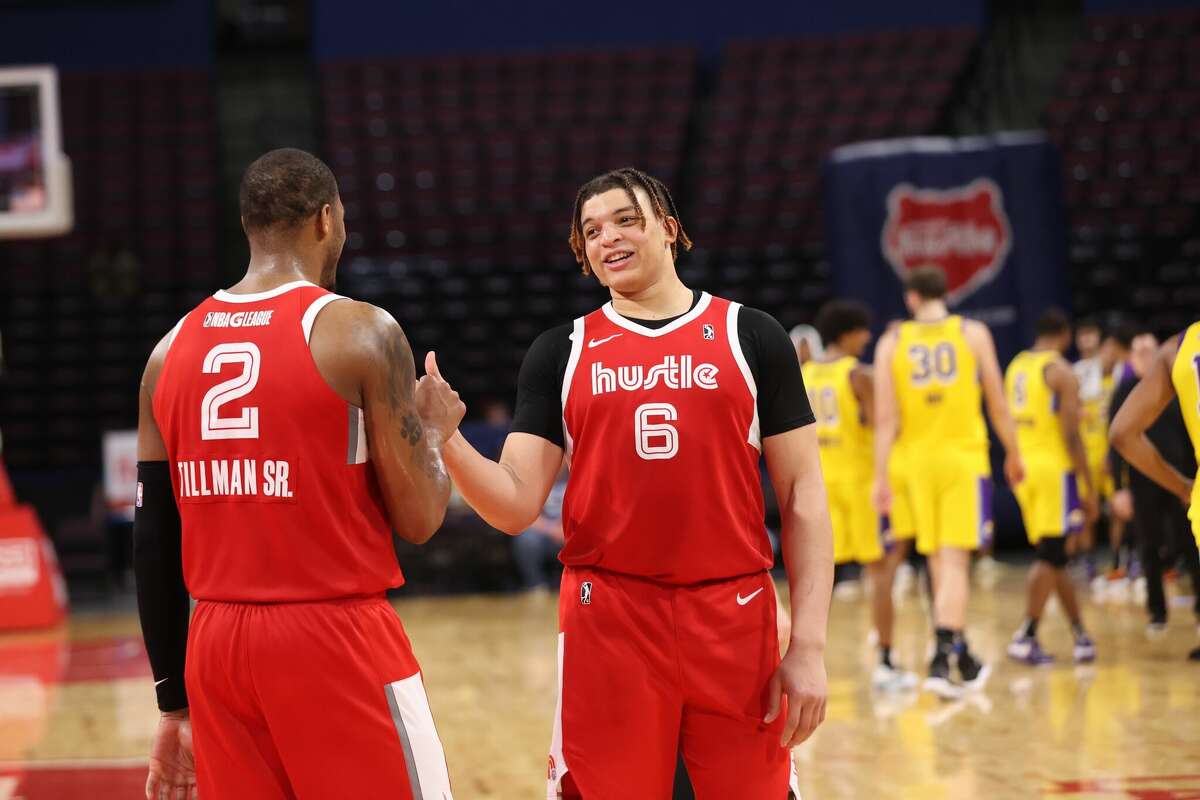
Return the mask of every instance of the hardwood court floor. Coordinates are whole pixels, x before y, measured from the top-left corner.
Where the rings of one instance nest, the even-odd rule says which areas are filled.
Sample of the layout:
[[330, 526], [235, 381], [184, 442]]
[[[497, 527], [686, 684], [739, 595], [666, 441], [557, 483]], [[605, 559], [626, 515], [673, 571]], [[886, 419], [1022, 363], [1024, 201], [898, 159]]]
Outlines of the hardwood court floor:
[[[974, 589], [970, 628], [973, 646], [996, 666], [986, 692], [949, 704], [926, 694], [877, 697], [869, 689], [868, 607], [865, 600], [834, 600], [827, 658], [830, 680], [829, 718], [815, 737], [796, 751], [805, 799], [896, 798], [903, 800], [1037, 798], [1094, 800], [1200, 798], [1200, 665], [1183, 661], [1197, 638], [1190, 610], [1176, 607], [1167, 636], [1152, 643], [1144, 638], [1144, 615], [1139, 607], [1087, 605], [1086, 614], [1101, 654], [1094, 667], [1076, 667], [1068, 663], [1034, 670], [1003, 661], [1003, 646], [1022, 615], [1022, 569], [1005, 568], [995, 589]], [[156, 711], [135, 615], [124, 613], [78, 613], [63, 632], [0, 637], [0, 800], [102, 800], [139, 797]], [[555, 702], [556, 609], [552, 596], [477, 596], [396, 601], [421, 663], [459, 800], [543, 798], [546, 754]], [[896, 651], [901, 663], [919, 669], [928, 643], [926, 616], [917, 597], [909, 595], [899, 612]], [[1069, 639], [1063, 620], [1053, 611], [1043, 625], [1042, 643], [1052, 652], [1069, 658]]]

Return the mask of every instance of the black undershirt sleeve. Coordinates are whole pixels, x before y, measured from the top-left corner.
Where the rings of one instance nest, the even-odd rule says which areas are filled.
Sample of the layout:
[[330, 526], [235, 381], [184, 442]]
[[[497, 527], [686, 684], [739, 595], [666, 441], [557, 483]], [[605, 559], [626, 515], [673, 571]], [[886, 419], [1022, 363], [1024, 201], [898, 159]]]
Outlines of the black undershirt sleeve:
[[181, 551], [181, 521], [171, 482], [169, 464], [165, 461], [138, 462], [138, 499], [136, 504], [133, 534], [133, 563], [136, 582], [139, 617], [155, 683], [158, 705], [161, 711], [175, 711], [188, 707], [184, 675], [190, 608], [190, 600], [184, 581]]
[[795, 350], [790, 338], [780, 323], [770, 315], [757, 309], [744, 307], [739, 312], [738, 331], [743, 351], [757, 387], [761, 437], [765, 438], [790, 431], [814, 422], [815, 417], [811, 409]]
[[565, 324], [542, 333], [532, 344], [526, 354], [519, 372], [517, 394], [511, 431], [537, 435], [562, 448], [565, 446], [562, 423], [561, 389], [571, 349], [572, 324]]

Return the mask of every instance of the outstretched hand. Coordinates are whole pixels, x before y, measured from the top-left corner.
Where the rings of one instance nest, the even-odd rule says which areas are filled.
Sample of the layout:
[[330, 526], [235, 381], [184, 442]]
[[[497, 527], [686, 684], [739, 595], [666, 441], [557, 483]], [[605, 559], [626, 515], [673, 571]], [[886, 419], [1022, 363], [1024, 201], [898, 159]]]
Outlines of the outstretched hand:
[[161, 716], [153, 739], [149, 762], [149, 771], [145, 791], [146, 800], [198, 800], [199, 796], [196, 784], [195, 766], [192, 745], [192, 733], [187, 709], [180, 712], [164, 712]]
[[442, 436], [442, 441], [446, 441], [454, 433], [465, 414], [466, 407], [455, 390], [443, 379], [438, 366], [435, 353], [431, 351], [426, 354], [425, 363], [426, 374], [418, 380], [415, 395], [418, 414], [427, 428], [438, 430]]

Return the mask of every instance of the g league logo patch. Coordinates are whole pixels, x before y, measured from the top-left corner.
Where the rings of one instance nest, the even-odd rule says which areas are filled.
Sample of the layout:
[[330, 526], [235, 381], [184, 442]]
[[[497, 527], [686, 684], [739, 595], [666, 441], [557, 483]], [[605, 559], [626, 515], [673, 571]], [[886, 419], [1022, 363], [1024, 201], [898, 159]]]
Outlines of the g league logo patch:
[[705, 323], [702, 327], [702, 331], [703, 339], [710, 341], [715, 340], [715, 330], [713, 325]]
[[586, 581], [580, 585], [580, 599], [581, 605], [591, 605], [592, 589], [592, 582]]

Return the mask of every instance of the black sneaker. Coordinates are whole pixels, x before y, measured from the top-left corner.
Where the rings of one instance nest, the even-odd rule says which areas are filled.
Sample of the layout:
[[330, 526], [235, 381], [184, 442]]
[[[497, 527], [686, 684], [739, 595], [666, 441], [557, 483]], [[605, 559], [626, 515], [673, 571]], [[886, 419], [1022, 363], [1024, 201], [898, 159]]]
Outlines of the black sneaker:
[[1188, 656], [1188, 660], [1191, 661], [1200, 662], [1200, 647], [1198, 647], [1191, 651]]
[[933, 658], [930, 664], [928, 676], [925, 680], [923, 685], [925, 689], [934, 693], [943, 699], [952, 700], [960, 698], [963, 693], [963, 688], [952, 680], [950, 676], [950, 668], [948, 656], [943, 653], [938, 653]]
[[964, 650], [956, 656], [956, 665], [961, 677], [963, 688], [970, 690], [981, 689], [985, 686], [991, 671], [989, 666], [979, 661], [968, 651]]

